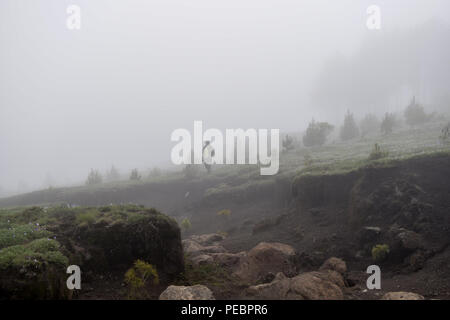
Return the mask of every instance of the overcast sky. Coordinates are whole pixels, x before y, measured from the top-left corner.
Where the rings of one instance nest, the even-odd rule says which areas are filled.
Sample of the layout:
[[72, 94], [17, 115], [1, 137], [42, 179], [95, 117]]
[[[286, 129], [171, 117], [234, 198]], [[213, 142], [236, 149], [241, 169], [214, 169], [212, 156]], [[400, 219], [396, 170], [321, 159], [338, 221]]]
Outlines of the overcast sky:
[[[90, 168], [107, 169], [113, 164], [123, 172], [134, 167], [143, 169], [170, 162], [171, 132], [179, 127], [192, 130], [193, 120], [203, 120], [205, 127], [230, 128], [277, 128], [290, 131], [303, 130], [312, 117], [331, 121], [329, 112], [311, 98], [316, 91], [327, 65], [337, 54], [352, 60], [376, 32], [380, 36], [410, 31], [430, 21], [438, 21], [444, 28], [449, 26], [450, 0], [392, 0], [386, 1], [326, 0], [150, 0], [146, 1], [128, 0], [65, 1], [61, 0], [0, 0], [0, 189], [12, 191], [40, 188], [49, 180], [58, 185], [83, 181]], [[366, 9], [371, 3], [381, 7], [381, 30], [371, 31], [366, 28]], [[81, 7], [81, 30], [69, 30], [66, 26], [66, 7], [75, 3]], [[448, 46], [448, 38], [441, 44]]]

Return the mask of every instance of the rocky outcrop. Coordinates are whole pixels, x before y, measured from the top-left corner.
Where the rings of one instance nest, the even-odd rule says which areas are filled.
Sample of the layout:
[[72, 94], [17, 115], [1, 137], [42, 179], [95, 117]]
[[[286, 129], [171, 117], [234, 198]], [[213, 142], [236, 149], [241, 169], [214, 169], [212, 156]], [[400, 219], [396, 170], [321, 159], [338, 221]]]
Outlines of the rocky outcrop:
[[388, 292], [380, 299], [383, 300], [424, 300], [424, 297], [418, 294], [410, 292]]
[[164, 291], [160, 294], [159, 300], [215, 300], [212, 291], [204, 285], [184, 286], [175, 286], [171, 285]]
[[[180, 231], [176, 221], [164, 215], [153, 209], [139, 208], [113, 208], [106, 207], [106, 212], [100, 212], [97, 216], [97, 220], [87, 224], [81, 224], [77, 226], [72, 226], [67, 230], [56, 230], [63, 238], [72, 240], [66, 244], [68, 249], [72, 251], [75, 245], [85, 248], [88, 254], [80, 257], [82, 266], [84, 271], [102, 272], [114, 268], [129, 268], [135, 260], [139, 259], [156, 266], [161, 279], [170, 281], [184, 271], [184, 262]], [[112, 210], [117, 210], [118, 213], [111, 214]]]

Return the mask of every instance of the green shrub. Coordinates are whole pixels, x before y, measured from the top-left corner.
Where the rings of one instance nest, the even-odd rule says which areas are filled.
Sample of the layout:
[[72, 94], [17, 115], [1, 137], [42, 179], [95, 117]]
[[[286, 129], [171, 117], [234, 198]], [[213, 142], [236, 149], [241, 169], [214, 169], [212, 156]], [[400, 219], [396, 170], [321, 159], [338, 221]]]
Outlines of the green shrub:
[[155, 285], [159, 284], [159, 276], [156, 268], [152, 265], [144, 261], [140, 260], [136, 260], [133, 267], [128, 270], [125, 274], [124, 281], [128, 286], [129, 291], [128, 296], [129, 299], [136, 299], [147, 298], [147, 294], [145, 286], [149, 280], [154, 286]]
[[76, 221], [77, 225], [90, 225], [96, 222], [99, 212], [96, 210], [90, 210], [88, 211], [79, 213], [76, 217]]
[[49, 237], [51, 234], [50, 232], [43, 229], [35, 223], [31, 224], [21, 225], [16, 226], [12, 225], [8, 228], [0, 229], [0, 249], [6, 247], [19, 244], [23, 244], [36, 239], [45, 237]]
[[68, 259], [59, 251], [60, 245], [57, 241], [46, 238], [42, 238], [23, 245], [16, 245], [7, 247], [0, 250], [0, 269], [6, 269], [11, 267], [16, 268], [25, 268], [30, 267], [37, 268], [44, 264], [52, 263], [64, 267], [68, 265]]
[[371, 249], [372, 259], [375, 261], [380, 262], [386, 259], [386, 258], [389, 253], [389, 246], [386, 244], [379, 244], [375, 246]]
[[231, 213], [231, 210], [227, 209], [224, 209], [219, 211], [218, 210], [217, 215], [225, 218], [226, 218], [230, 217]]

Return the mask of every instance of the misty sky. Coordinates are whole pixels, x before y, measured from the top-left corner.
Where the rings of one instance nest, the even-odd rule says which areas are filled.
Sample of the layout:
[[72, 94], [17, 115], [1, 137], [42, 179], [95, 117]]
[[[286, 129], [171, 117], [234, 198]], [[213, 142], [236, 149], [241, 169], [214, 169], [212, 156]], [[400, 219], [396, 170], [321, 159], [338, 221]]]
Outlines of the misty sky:
[[[417, 27], [432, 21], [440, 28], [448, 30], [450, 6], [449, 0], [393, 0], [385, 1], [327, 0], [165, 0], [133, 1], [99, 0], [94, 1], [32, 0], [0, 0], [0, 189], [14, 191], [43, 187], [48, 180], [57, 185], [82, 182], [91, 168], [105, 170], [114, 164], [123, 173], [134, 167], [144, 169], [170, 162], [171, 132], [179, 127], [192, 130], [193, 120], [203, 120], [205, 127], [228, 128], [277, 128], [287, 131], [302, 131], [312, 118], [339, 122], [334, 117], [347, 108], [370, 108], [362, 93], [356, 99], [346, 94], [330, 112], [330, 96], [319, 94], [335, 85], [324, 71], [336, 59], [355, 61], [362, 67], [368, 54], [363, 52], [374, 38], [378, 44], [373, 51], [382, 54], [382, 47], [396, 42], [398, 34], [414, 34]], [[366, 26], [366, 8], [372, 4], [381, 6], [381, 31], [369, 31]], [[68, 30], [66, 26], [66, 9], [71, 3], [81, 6], [81, 30]], [[432, 41], [432, 56], [442, 45], [447, 53], [449, 38]], [[377, 87], [382, 94], [406, 80], [399, 76], [397, 82]], [[449, 64], [441, 65], [435, 70], [441, 70], [438, 79], [447, 81]], [[388, 110], [399, 106], [382, 100]], [[406, 87], [406, 94], [395, 95], [405, 100], [410, 93]], [[423, 99], [432, 104], [432, 98], [424, 94]], [[438, 58], [448, 62], [442, 53]], [[385, 37], [391, 37], [391, 42], [384, 42]], [[349, 69], [355, 64], [346, 62]], [[331, 69], [341, 65], [335, 62]]]

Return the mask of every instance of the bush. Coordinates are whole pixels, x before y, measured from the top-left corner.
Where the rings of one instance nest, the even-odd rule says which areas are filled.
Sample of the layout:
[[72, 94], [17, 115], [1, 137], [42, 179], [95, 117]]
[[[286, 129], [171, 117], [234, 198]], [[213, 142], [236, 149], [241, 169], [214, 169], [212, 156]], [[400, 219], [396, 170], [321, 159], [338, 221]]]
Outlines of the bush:
[[425, 112], [423, 107], [415, 102], [415, 96], [413, 99], [406, 109], [405, 108], [404, 114], [406, 121], [407, 124], [411, 126], [420, 125], [428, 121], [429, 117]]
[[359, 130], [354, 119], [353, 114], [351, 114], [349, 110], [347, 113], [345, 117], [343, 126], [341, 127], [340, 134], [341, 140], [346, 141], [355, 138], [359, 136]]
[[316, 146], [320, 146], [324, 144], [328, 135], [332, 132], [334, 127], [328, 123], [324, 122], [315, 122], [313, 119], [309, 124], [305, 134], [303, 137], [303, 142], [306, 147]]
[[192, 225], [191, 224], [190, 220], [187, 218], [186, 218], [182, 220], [181, 224], [180, 224], [182, 228], [186, 231], [191, 228]]
[[384, 134], [391, 134], [396, 123], [396, 119], [394, 114], [390, 113], [386, 113], [382, 122], [380, 126], [381, 132]]
[[373, 148], [369, 156], [369, 160], [376, 160], [387, 157], [389, 153], [388, 151], [385, 151], [376, 143]]
[[231, 210], [227, 209], [224, 209], [219, 211], [218, 210], [217, 215], [225, 218], [226, 218], [230, 217], [231, 213]]
[[286, 135], [282, 142], [283, 151], [287, 152], [294, 149], [294, 140], [291, 136], [287, 135]]
[[128, 286], [129, 291], [128, 296], [129, 299], [138, 299], [147, 298], [147, 293], [145, 289], [145, 286], [149, 280], [150, 280], [153, 285], [159, 284], [159, 277], [156, 268], [152, 265], [144, 261], [140, 260], [136, 260], [133, 267], [128, 270], [125, 274], [124, 281]]
[[131, 172], [130, 176], [130, 180], [134, 181], [138, 181], [141, 180], [142, 177], [141, 176], [139, 173], [138, 169], [133, 169]]
[[380, 126], [380, 122], [378, 118], [374, 115], [372, 114], [368, 114], [361, 120], [360, 124], [360, 128], [361, 136], [364, 137], [369, 134], [371, 134], [375, 133], [379, 130]]
[[101, 184], [103, 180], [102, 176], [98, 171], [98, 170], [91, 169], [91, 170], [86, 181], [86, 185], [92, 185]]
[[386, 244], [378, 244], [372, 248], [371, 255], [372, 253], [372, 259], [377, 262], [380, 262], [386, 259], [386, 258], [389, 253], [389, 246]]

